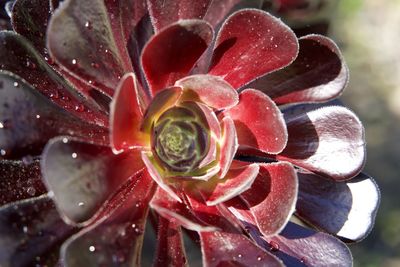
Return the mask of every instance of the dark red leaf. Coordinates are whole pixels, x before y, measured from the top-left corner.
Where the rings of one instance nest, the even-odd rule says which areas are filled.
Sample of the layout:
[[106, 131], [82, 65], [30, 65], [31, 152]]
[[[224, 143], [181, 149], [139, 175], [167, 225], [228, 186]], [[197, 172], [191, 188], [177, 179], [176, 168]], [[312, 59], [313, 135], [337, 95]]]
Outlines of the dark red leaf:
[[299, 197], [296, 206], [296, 214], [310, 224], [329, 233], [337, 236], [346, 240], [359, 241], [369, 234], [374, 224], [375, 218], [380, 200], [380, 192], [374, 180], [367, 175], [362, 173], [349, 181], [345, 182], [338, 182], [331, 180], [309, 173], [298, 172], [299, 178]]
[[186, 255], [183, 242], [182, 232], [179, 226], [164, 218], [160, 216], [159, 221], [158, 229], [157, 246], [157, 250], [155, 260], [153, 265], [154, 267], [177, 266], [181, 266], [183, 267], [188, 266], [187, 261]]
[[276, 103], [281, 104], [304, 102], [317, 102], [328, 101], [339, 96], [347, 84], [349, 76], [348, 69], [338, 47], [333, 41], [326, 37], [318, 35], [309, 35], [299, 39], [299, 43], [300, 47], [299, 54], [295, 61], [288, 67], [260, 78], [249, 85], [262, 91], [272, 98]]
[[46, 55], [46, 37], [45, 37], [49, 19], [50, 19], [51, 13], [50, 1], [36, 0], [16, 0], [13, 6], [11, 19], [14, 31], [20, 34], [28, 39], [34, 46], [41, 55]]
[[101, 144], [108, 144], [108, 129], [92, 124], [88, 124], [63, 110], [57, 106], [31, 87], [18, 78], [3, 71], [0, 75], [0, 143], [0, 157], [7, 158], [18, 158], [27, 155], [36, 155], [40, 154], [43, 147], [50, 138], [61, 135], [69, 135], [79, 137], [84, 140]]
[[54, 265], [58, 259], [59, 244], [75, 232], [75, 229], [65, 224], [60, 217], [51, 199], [45, 195], [43, 196], [9, 204], [11, 205], [3, 206], [0, 210], [0, 245], [1, 249], [0, 258], [0, 266], [31, 266], [32, 264], [43, 265]]
[[213, 35], [213, 31], [210, 25], [204, 21], [198, 20], [181, 20], [165, 28], [152, 37], [145, 47], [142, 54], [142, 65], [153, 96], [158, 92], [163, 89], [174, 84], [177, 80], [182, 78], [187, 75], [192, 68], [211, 42]]
[[202, 19], [206, 14], [209, 6], [212, 0], [199, 0], [195, 1], [187, 0], [149, 0], [149, 10], [151, 17], [153, 25], [156, 31], [159, 31], [163, 28], [180, 20], [187, 19]]
[[247, 9], [238, 11], [229, 17], [224, 23], [217, 37], [215, 45], [214, 52], [209, 71], [209, 74], [220, 76], [230, 83], [236, 89], [261, 76], [289, 65], [297, 57], [298, 47], [297, 38], [290, 28], [289, 28], [278, 19], [265, 12], [254, 9]]
[[274, 251], [275, 255], [281, 259], [287, 266], [308, 266], [312, 267], [323, 266], [339, 266], [348, 267], [352, 266], [352, 257], [350, 251], [346, 245], [334, 237], [327, 234], [314, 231], [289, 222], [285, 229], [278, 235], [267, 240], [271, 244], [266, 248]]
[[[0, 33], [0, 69], [9, 71], [21, 77], [42, 94], [62, 108], [90, 123], [95, 123], [101, 125], [108, 125], [108, 116], [103, 113], [95, 102], [91, 101], [87, 94], [87, 90], [79, 86], [81, 93], [80, 93], [68, 83], [43, 60], [43, 59], [28, 42], [26, 39], [16, 33], [4, 31]], [[86, 94], [85, 96], [81, 94]]]
[[8, 203], [41, 195], [47, 191], [41, 180], [41, 175], [39, 161], [30, 156], [26, 156], [22, 161], [0, 160], [0, 206]]
[[[47, 42], [50, 54], [60, 65], [63, 68], [67, 70], [84, 82], [91, 84], [111, 96], [116, 88], [119, 80], [125, 72], [132, 71], [132, 67], [125, 42], [121, 35], [121, 24], [114, 21], [119, 19], [119, 17], [112, 19], [113, 12], [108, 13], [106, 4], [102, 1], [89, 0], [85, 1], [73, 0], [69, 0], [59, 7], [50, 20], [47, 37]], [[88, 12], [81, 12], [85, 10]]]
[[57, 207], [66, 221], [71, 224], [85, 224], [89, 223], [91, 218], [97, 213], [103, 205], [117, 190], [129, 178], [144, 167], [138, 151], [133, 151], [118, 155], [114, 155], [109, 147], [95, 145], [79, 141], [65, 137], [59, 137], [49, 142], [45, 149], [41, 163], [42, 167], [42, 172], [48, 189], [52, 191]]
[[155, 187], [147, 173], [142, 169], [124, 186], [129, 189], [124, 191], [120, 197], [123, 201], [116, 210], [107, 214], [107, 216], [88, 227], [72, 237], [64, 243], [61, 252], [61, 260], [68, 266], [74, 267], [91, 266], [140, 266], [141, 254], [142, 245], [148, 211], [148, 203], [153, 195]]
[[331, 106], [314, 110], [298, 116], [287, 118], [287, 123], [289, 138], [286, 148], [281, 154], [277, 155], [277, 159], [291, 162], [293, 164], [326, 177], [338, 180], [345, 180], [353, 177], [359, 173], [364, 165], [365, 159], [365, 144], [364, 129], [361, 123], [354, 113], [344, 107], [336, 106]]
[[229, 233], [225, 232], [200, 232], [201, 245], [203, 254], [203, 265], [209, 267], [217, 267], [228, 266], [232, 267], [247, 266], [284, 266], [281, 261], [274, 256], [262, 249], [256, 245], [242, 234]]

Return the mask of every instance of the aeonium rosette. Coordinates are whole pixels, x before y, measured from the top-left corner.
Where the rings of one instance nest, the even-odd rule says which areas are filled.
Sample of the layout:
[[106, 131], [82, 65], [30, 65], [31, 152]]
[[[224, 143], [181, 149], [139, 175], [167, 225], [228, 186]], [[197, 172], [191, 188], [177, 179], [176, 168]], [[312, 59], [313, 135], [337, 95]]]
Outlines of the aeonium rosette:
[[[184, 228], [201, 245], [204, 266], [299, 266], [351, 266], [351, 254], [342, 240], [355, 242], [366, 236], [371, 228], [379, 201], [379, 192], [372, 178], [360, 172], [365, 159], [365, 145], [362, 124], [352, 112], [342, 106], [329, 106], [318, 109], [297, 107], [287, 109], [281, 106], [289, 104], [330, 101], [342, 92], [348, 80], [348, 70], [338, 48], [331, 39], [318, 35], [309, 35], [297, 39], [292, 30], [268, 13], [253, 9], [244, 9], [227, 15], [237, 1], [139, 0], [84, 0], [51, 1], [35, 0], [17, 0], [13, 6], [13, 32], [0, 32], [0, 168], [1, 182], [0, 237], [0, 265], [25, 265], [54, 263], [59, 259], [64, 266], [139, 266], [146, 223], [151, 220], [158, 232], [154, 266], [185, 266], [187, 262], [182, 234]], [[310, 229], [288, 221], [294, 215], [306, 222]]]
[[[138, 98], [140, 88], [133, 74], [128, 74], [123, 79], [112, 104], [111, 118], [112, 132], [111, 140], [113, 148], [116, 153], [127, 148], [140, 148], [142, 159], [154, 180], [176, 200], [181, 201], [180, 197], [175, 193], [175, 189], [183, 190], [190, 193], [200, 194], [204, 197], [207, 204], [215, 205], [236, 196], [249, 188], [256, 177], [259, 169], [257, 164], [247, 164], [243, 162], [233, 161], [238, 145], [237, 135], [234, 122], [229, 114], [239, 108], [239, 94], [231, 85], [219, 77], [211, 75], [195, 75], [186, 77], [177, 81], [175, 86], [161, 90], [152, 100], [146, 110], [142, 107]], [[254, 111], [262, 112], [266, 107], [271, 107], [271, 113], [277, 114], [279, 120], [283, 121], [278, 108], [261, 93], [255, 90], [247, 89], [241, 95], [253, 98], [260, 98], [268, 102], [269, 106], [254, 107]], [[276, 131], [284, 136], [288, 134], [283, 126]]]

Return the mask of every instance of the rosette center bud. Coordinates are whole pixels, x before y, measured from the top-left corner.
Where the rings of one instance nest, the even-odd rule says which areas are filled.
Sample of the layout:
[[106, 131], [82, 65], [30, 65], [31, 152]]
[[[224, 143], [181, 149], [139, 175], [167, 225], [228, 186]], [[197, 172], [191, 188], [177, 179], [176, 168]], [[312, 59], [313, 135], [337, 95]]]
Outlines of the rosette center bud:
[[152, 147], [153, 153], [160, 164], [169, 171], [183, 173], [187, 173], [197, 168], [202, 160], [207, 154], [211, 137], [209, 128], [200, 109], [193, 109], [188, 106], [197, 106], [194, 104], [192, 105], [183, 103], [183, 106], [176, 106], [169, 109], [164, 112], [155, 123], [152, 130]]

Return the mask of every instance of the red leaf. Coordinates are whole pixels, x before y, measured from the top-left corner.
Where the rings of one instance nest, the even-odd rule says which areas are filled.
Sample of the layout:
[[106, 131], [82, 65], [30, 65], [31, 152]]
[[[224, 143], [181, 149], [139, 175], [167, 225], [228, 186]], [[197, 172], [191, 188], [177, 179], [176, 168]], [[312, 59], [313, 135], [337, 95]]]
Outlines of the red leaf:
[[287, 132], [285, 123], [282, 115], [279, 109], [269, 97], [258, 91], [253, 89], [245, 89], [239, 96], [239, 104], [232, 108], [223, 112], [230, 116], [235, 123], [235, 126], [238, 138], [239, 146], [255, 148], [267, 153], [275, 154], [281, 152], [285, 147], [287, 140]]
[[296, 37], [290, 28], [289, 28], [278, 19], [265, 12], [254, 9], [247, 9], [238, 11], [229, 17], [224, 23], [217, 37], [209, 73], [213, 75], [221, 76], [232, 85], [236, 89], [261, 76], [289, 65], [296, 58], [298, 50], [298, 43]]
[[165, 28], [152, 37], [146, 45], [143, 50], [141, 62], [153, 96], [158, 92], [163, 89], [174, 84], [177, 80], [186, 76], [209, 45], [212, 39], [213, 31], [210, 25], [204, 21], [198, 20], [182, 20]]
[[112, 102], [111, 105], [110, 124], [111, 128], [111, 143], [114, 153], [118, 153], [133, 148], [148, 145], [150, 136], [142, 132], [140, 128], [144, 112], [144, 108], [139, 101], [139, 97], [145, 95], [141, 87], [137, 82], [136, 78], [133, 73], [127, 73], [122, 79], [118, 87]]

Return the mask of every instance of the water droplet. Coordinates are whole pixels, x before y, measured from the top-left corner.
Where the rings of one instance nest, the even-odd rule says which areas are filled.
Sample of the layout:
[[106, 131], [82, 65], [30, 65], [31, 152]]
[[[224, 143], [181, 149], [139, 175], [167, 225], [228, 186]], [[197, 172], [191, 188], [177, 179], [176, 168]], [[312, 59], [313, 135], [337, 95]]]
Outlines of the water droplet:
[[14, 87], [19, 87], [19, 83], [17, 82], [15, 82], [13, 83]]
[[68, 138], [64, 137], [62, 140], [62, 142], [66, 144], [67, 142], [68, 144]]
[[261, 261], [262, 259], [261, 255], [260, 257], [259, 255], [257, 258], [258, 261]]
[[85, 109], [84, 105], [82, 104], [78, 104], [75, 106], [75, 110], [79, 112], [83, 112]]
[[75, 65], [77, 64], [77, 60], [76, 59], [72, 59], [72, 64]]
[[34, 196], [36, 192], [35, 188], [32, 187], [28, 187], [27, 192], [30, 196]]
[[86, 21], [85, 26], [86, 28], [90, 30], [91, 28], [92, 30], [92, 25], [90, 21]]
[[27, 233], [28, 231], [28, 227], [27, 226], [23, 226], [23, 229], [22, 229], [24, 233]]
[[83, 202], [79, 202], [78, 205], [80, 207], [84, 206], [84, 203]]
[[36, 115], [36, 119], [40, 119], [41, 116], [38, 114]]
[[238, 254], [238, 257], [241, 258], [242, 256], [242, 254]]
[[56, 92], [50, 94], [50, 97], [53, 99], [59, 99], [59, 94], [56, 90]]
[[22, 163], [25, 165], [28, 165], [33, 163], [34, 160], [32, 156], [28, 155], [26, 157], [25, 155], [22, 159]]
[[91, 67], [96, 68], [96, 69], [100, 67], [101, 66], [97, 63], [93, 62], [91, 63]]
[[270, 241], [269, 243], [271, 247], [270, 246], [270, 250], [271, 252], [275, 252], [279, 251], [280, 247], [279, 244], [273, 241]]
[[36, 69], [37, 68], [36, 64], [28, 60], [26, 62], [26, 66], [31, 69]]
[[6, 151], [3, 149], [0, 150], [0, 155], [3, 156], [7, 155], [6, 154]]
[[136, 224], [132, 224], [131, 226], [132, 228], [136, 228]]
[[306, 260], [303, 256], [301, 259], [300, 257], [300, 262], [304, 264], [306, 263]]
[[89, 251], [91, 252], [93, 252], [97, 249], [93, 246], [89, 246]]
[[54, 60], [50, 57], [45, 56], [45, 59], [48, 64], [53, 65], [54, 64]]
[[77, 152], [76, 154], [75, 152], [71, 154], [72, 158], [76, 159], [77, 157]]

